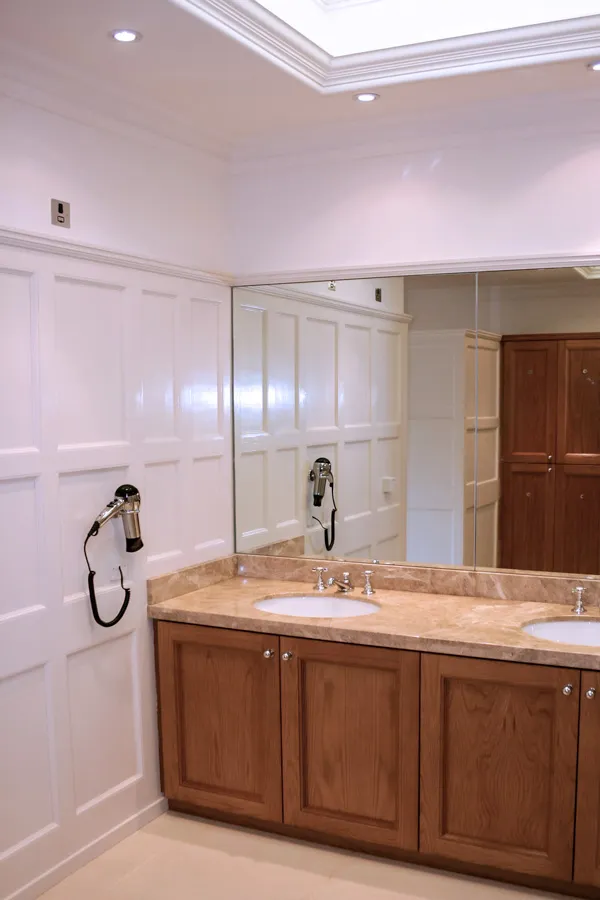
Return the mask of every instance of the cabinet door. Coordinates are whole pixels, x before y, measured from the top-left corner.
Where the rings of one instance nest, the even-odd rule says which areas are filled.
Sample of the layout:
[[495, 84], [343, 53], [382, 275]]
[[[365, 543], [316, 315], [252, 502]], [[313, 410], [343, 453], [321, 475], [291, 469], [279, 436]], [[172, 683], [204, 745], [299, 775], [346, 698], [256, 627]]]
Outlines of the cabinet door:
[[[458, 860], [529, 874], [568, 880], [572, 879], [579, 694], [579, 671], [566, 669], [422, 654], [421, 747], [421, 851]], [[566, 695], [563, 691], [566, 685], [572, 686]]]
[[528, 341], [509, 341], [503, 342], [502, 407], [502, 455], [505, 462], [540, 463], [553, 461], [556, 451], [556, 403], [558, 342], [538, 340]]
[[[183, 624], [158, 622], [158, 671], [164, 792], [169, 799], [226, 812], [237, 813], [274, 821], [282, 821], [281, 782], [279, 639], [271, 636]], [[267, 659], [265, 651], [274, 651]]]
[[581, 686], [580, 730], [577, 809], [575, 840], [575, 871], [574, 880], [580, 884], [600, 886], [600, 767], [598, 763], [598, 757], [600, 745], [600, 672], [583, 672]]
[[555, 467], [544, 464], [506, 464], [502, 465], [500, 547], [500, 564], [501, 568], [543, 571], [554, 571]]
[[561, 340], [559, 347], [558, 433], [558, 462], [600, 466], [600, 339]]
[[556, 510], [554, 567], [556, 571], [581, 574], [600, 574], [600, 466], [569, 466], [556, 466]]
[[419, 662], [417, 653], [306, 640], [281, 638], [281, 651], [292, 655], [281, 663], [284, 787], [284, 821], [288, 824], [377, 844], [416, 850], [418, 842], [418, 742]]

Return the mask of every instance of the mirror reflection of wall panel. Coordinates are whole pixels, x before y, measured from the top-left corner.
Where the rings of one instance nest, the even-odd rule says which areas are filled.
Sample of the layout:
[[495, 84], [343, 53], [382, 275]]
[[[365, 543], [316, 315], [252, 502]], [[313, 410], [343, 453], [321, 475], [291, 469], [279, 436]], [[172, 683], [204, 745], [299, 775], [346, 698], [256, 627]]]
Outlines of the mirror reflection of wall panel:
[[[330, 524], [331, 492], [327, 490], [322, 507], [314, 508], [308, 475], [315, 459], [323, 456], [332, 461], [338, 514], [333, 555], [372, 559], [384, 552], [405, 553], [405, 527], [403, 522], [405, 410], [402, 379], [406, 361], [406, 334], [410, 318], [402, 312], [402, 279], [395, 279], [395, 306], [393, 310], [363, 309], [356, 304], [366, 293], [365, 283], [354, 283], [346, 304], [342, 291], [333, 299], [319, 285], [234, 289], [234, 379], [237, 546], [240, 551], [257, 550], [284, 540], [301, 539], [306, 554], [326, 557], [322, 527], [312, 517], [316, 513], [324, 524]], [[268, 461], [264, 480], [248, 470], [248, 458], [261, 451]], [[249, 403], [259, 409], [247, 410]]]
[[[497, 567], [499, 506], [500, 495], [500, 336], [480, 331], [477, 337], [477, 379], [478, 383], [477, 396], [478, 413], [477, 420], [477, 487], [476, 498], [477, 520], [476, 564], [481, 567]], [[473, 431], [468, 432], [468, 437], [473, 440]]]
[[474, 357], [475, 333], [450, 329], [409, 332], [409, 417], [407, 558], [412, 562], [462, 565], [472, 563], [473, 550], [465, 546], [465, 526], [472, 536], [472, 524], [466, 526], [466, 516], [473, 518], [473, 452], [475, 376]]

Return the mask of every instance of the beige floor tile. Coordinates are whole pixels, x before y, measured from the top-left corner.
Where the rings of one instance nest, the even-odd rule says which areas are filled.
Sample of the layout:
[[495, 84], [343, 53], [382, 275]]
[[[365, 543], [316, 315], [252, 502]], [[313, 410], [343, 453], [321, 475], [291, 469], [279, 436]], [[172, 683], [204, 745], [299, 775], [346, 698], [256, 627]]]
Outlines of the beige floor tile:
[[529, 900], [550, 899], [550, 895], [365, 857], [174, 814], [167, 813], [78, 871], [44, 895], [44, 900]]
[[310, 896], [310, 900], [542, 900], [551, 900], [555, 895], [520, 888], [409, 865], [360, 857], [353, 860], [343, 874], [332, 877], [326, 885], [320, 886]]

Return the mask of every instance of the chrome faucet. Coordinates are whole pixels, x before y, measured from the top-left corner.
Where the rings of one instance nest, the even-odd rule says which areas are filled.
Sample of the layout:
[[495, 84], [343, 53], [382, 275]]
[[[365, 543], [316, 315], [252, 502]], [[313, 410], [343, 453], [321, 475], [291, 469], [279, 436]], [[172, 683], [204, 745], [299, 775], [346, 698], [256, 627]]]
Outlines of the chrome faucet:
[[583, 595], [585, 591], [585, 587], [581, 586], [578, 586], [572, 590], [572, 593], [576, 595], [576, 602], [574, 606], [571, 611], [576, 615], [583, 615], [586, 611], [583, 600]]
[[347, 593], [353, 590], [354, 586], [351, 581], [349, 572], [343, 572], [342, 575], [343, 581], [340, 581], [331, 576], [326, 583], [330, 586], [336, 585], [339, 593]]

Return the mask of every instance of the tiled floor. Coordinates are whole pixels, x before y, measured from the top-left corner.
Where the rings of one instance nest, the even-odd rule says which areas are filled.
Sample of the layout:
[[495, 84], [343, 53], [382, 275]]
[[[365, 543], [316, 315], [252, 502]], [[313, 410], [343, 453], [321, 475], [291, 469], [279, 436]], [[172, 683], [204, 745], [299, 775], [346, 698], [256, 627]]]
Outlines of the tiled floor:
[[534, 900], [548, 895], [379, 860], [207, 822], [171, 813], [167, 813], [69, 877], [44, 895], [44, 900]]

